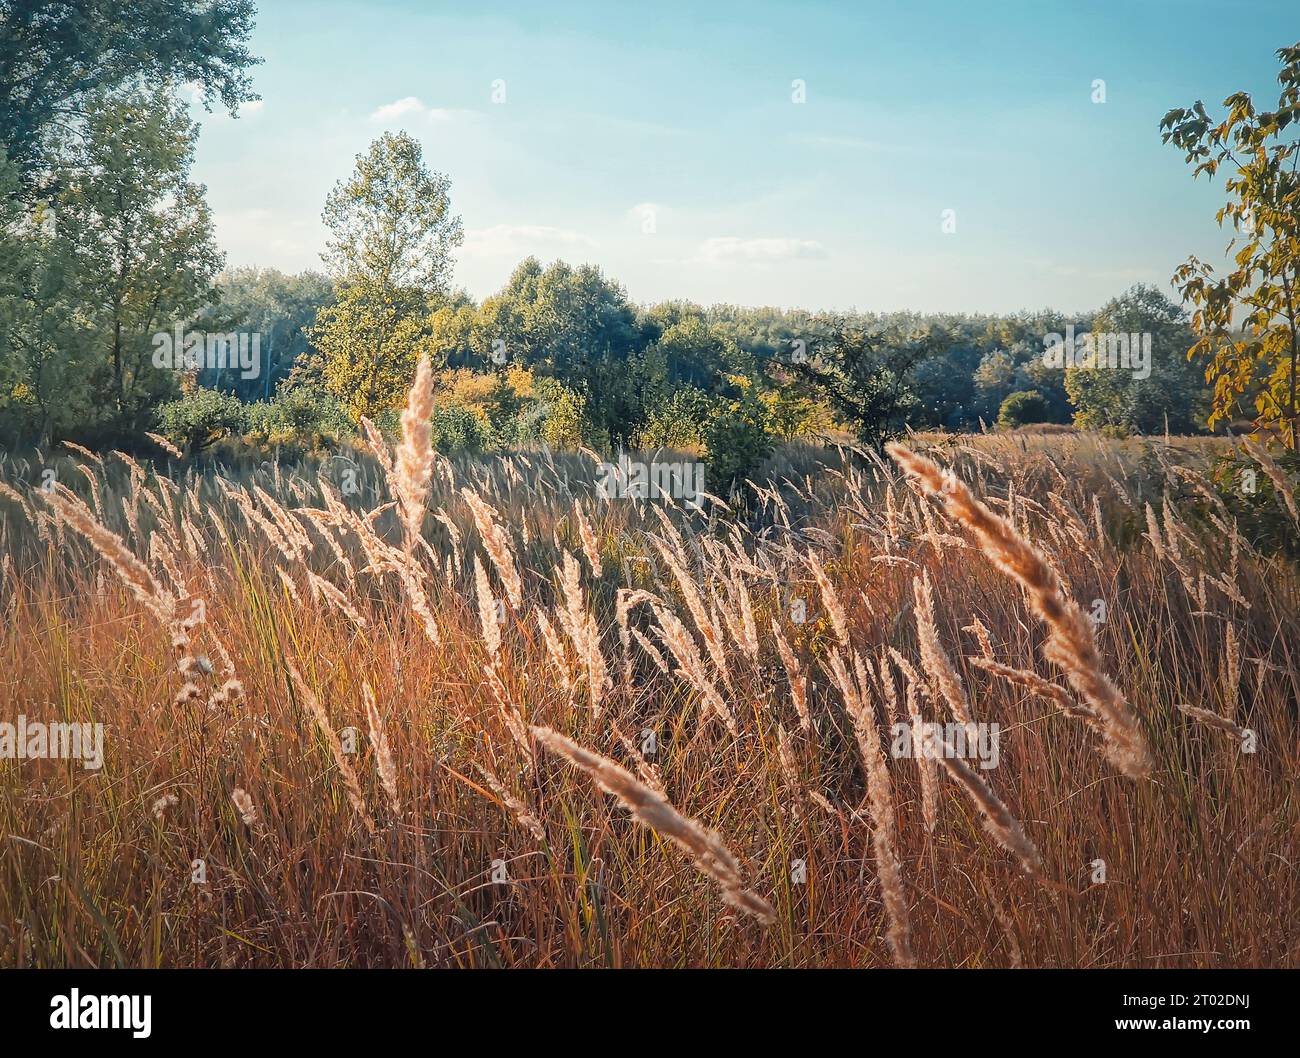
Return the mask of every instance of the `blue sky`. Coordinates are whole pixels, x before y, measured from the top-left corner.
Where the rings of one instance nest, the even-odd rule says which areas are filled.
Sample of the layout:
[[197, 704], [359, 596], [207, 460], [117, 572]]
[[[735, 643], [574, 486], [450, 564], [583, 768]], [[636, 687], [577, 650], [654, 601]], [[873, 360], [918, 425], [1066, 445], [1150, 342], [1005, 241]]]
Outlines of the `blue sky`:
[[[380, 131], [404, 129], [424, 143], [426, 164], [451, 176], [453, 206], [467, 230], [453, 281], [479, 299], [499, 289], [522, 256], [599, 264], [641, 303], [667, 299], [832, 309], [1007, 312], [1023, 308], [1088, 309], [1142, 280], [1167, 288], [1171, 272], [1189, 253], [1219, 261], [1226, 238], [1214, 224], [1221, 186], [1193, 181], [1180, 153], [1159, 141], [1158, 120], [1168, 109], [1246, 89], [1269, 106], [1276, 102], [1276, 48], [1300, 41], [1300, 7], [1290, 2], [854, 3], [540, 3], [262, 0], [252, 49], [266, 60], [253, 74], [262, 101], [239, 115], [204, 114], [194, 176], [206, 185], [228, 264], [319, 269], [324, 196]], [[1092, 102], [1096, 78], [1105, 81], [1105, 103]], [[955, 210], [955, 232], [943, 232], [944, 210]], [[805, 83], [805, 103], [793, 102], [795, 80]], [[504, 82], [505, 102], [493, 102], [493, 82]]]

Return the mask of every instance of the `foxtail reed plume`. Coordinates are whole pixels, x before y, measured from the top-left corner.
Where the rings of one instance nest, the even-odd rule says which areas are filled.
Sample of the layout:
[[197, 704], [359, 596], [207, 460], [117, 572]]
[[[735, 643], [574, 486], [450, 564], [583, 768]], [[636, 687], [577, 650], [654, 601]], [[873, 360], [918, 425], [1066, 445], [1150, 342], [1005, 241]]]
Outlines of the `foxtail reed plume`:
[[[235, 806], [243, 823], [250, 827], [256, 824], [258, 817], [257, 812], [251, 797], [243, 788], [237, 787], [232, 790], [231, 799]], [[167, 805], [166, 799], [162, 799], [154, 806], [156, 815], [160, 818]], [[170, 803], [176, 803], [173, 796]]]
[[1150, 753], [1139, 722], [1115, 684], [1104, 671], [1096, 647], [1092, 625], [1077, 603], [1065, 594], [1059, 577], [1042, 555], [1003, 518], [987, 508], [954, 473], [945, 474], [937, 464], [894, 442], [887, 449], [904, 470], [918, 479], [927, 493], [940, 498], [950, 516], [969, 529], [994, 565], [1021, 584], [1026, 591], [1033, 610], [1051, 632], [1043, 654], [1065, 672], [1071, 684], [1097, 714], [1096, 726], [1101, 730], [1107, 759], [1123, 774], [1133, 779], [1149, 775], [1152, 767]]
[[589, 563], [593, 577], [599, 579], [602, 575], [602, 564], [599, 552], [599, 545], [596, 535], [584, 514], [579, 502], [575, 500], [573, 509], [578, 526], [580, 539], [583, 552]]
[[1088, 720], [1095, 720], [1096, 714], [1091, 708], [1075, 701], [1064, 688], [1045, 679], [1032, 671], [1019, 669], [998, 662], [988, 657], [978, 656], [970, 659], [972, 664], [1051, 701], [1065, 714], [1077, 718]]
[[507, 532], [498, 523], [494, 508], [480, 497], [472, 488], [464, 487], [461, 493], [467, 504], [482, 538], [486, 550], [502, 582], [512, 606], [518, 611], [523, 607], [523, 594], [522, 583], [513, 555], [514, 548]]
[[801, 729], [806, 732], [810, 731], [812, 724], [807, 702], [807, 678], [801, 674], [799, 662], [775, 617], [771, 625], [775, 641], [790, 685], [792, 700], [799, 718]]
[[1231, 735], [1239, 741], [1247, 738], [1247, 730], [1226, 717], [1207, 709], [1180, 703], [1176, 707], [1185, 714], [1211, 727]]
[[1040, 874], [1042, 870], [1041, 857], [1036, 846], [1024, 831], [1020, 823], [997, 796], [987, 782], [959, 756], [953, 746], [940, 736], [930, 735], [927, 751], [938, 755], [948, 773], [965, 791], [981, 814], [985, 829], [995, 841], [1014, 856], [1023, 872], [1031, 876]]
[[427, 355], [421, 355], [407, 402], [401, 417], [402, 439], [395, 452], [395, 477], [402, 514], [406, 553], [410, 554], [420, 536], [434, 460], [430, 421], [433, 410], [433, 372]]
[[967, 696], [959, 675], [953, 667], [940, 642], [935, 622], [933, 597], [928, 571], [923, 571], [922, 576], [913, 580], [915, 612], [922, 666], [938, 688], [953, 716], [960, 724], [972, 725], [973, 721]]
[[397, 770], [390, 749], [383, 721], [378, 709], [374, 692], [369, 682], [363, 682], [363, 695], [370, 738], [375, 757], [376, 767], [392, 813], [394, 817], [401, 816], [401, 807], [397, 779]]
[[1247, 437], [1242, 439], [1243, 446], [1261, 467], [1274, 486], [1276, 493], [1281, 497], [1292, 520], [1300, 527], [1300, 511], [1297, 507], [1293, 485], [1285, 473], [1264, 448]]
[[175, 445], [166, 438], [161, 435], [150, 432], [145, 432], [145, 436], [174, 457], [178, 459], [183, 458], [183, 452]]
[[822, 599], [837, 639], [842, 646], [847, 648], [849, 644], [849, 634], [847, 616], [838, 595], [814, 549], [810, 548], [807, 553], [807, 562], [819, 587]]
[[338, 737], [321, 702], [292, 663], [285, 661], [286, 667], [295, 689], [329, 748], [335, 763], [343, 779], [349, 802], [369, 833], [374, 834], [377, 828], [367, 808], [358, 778], [348, 761]]
[[550, 728], [535, 726], [530, 731], [542, 746], [588, 774], [601, 789], [617, 798], [636, 820], [677, 844], [692, 857], [697, 867], [718, 884], [725, 902], [769, 925], [776, 921], [775, 910], [760, 896], [744, 887], [739, 864], [719, 835], [678, 812], [664, 796], [639, 780], [615, 762], [581, 746]]
[[913, 968], [918, 964], [911, 946], [911, 927], [901, 865], [897, 850], [897, 820], [891, 779], [883, 756], [875, 718], [866, 697], [867, 688], [848, 671], [838, 649], [831, 649], [829, 670], [853, 722], [856, 739], [867, 777], [868, 805], [872, 823], [871, 838], [888, 924], [886, 939], [895, 963], [902, 968]]

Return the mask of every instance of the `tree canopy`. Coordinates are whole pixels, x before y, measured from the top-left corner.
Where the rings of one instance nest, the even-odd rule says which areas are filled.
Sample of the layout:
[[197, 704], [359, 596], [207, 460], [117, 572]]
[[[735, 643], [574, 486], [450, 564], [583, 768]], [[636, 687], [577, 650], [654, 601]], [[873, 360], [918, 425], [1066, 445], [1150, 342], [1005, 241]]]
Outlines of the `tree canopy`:
[[26, 183], [49, 174], [49, 139], [68, 129], [79, 128], [89, 114], [87, 101], [104, 98], [104, 93], [151, 83], [194, 83], [208, 100], [217, 99], [231, 109], [258, 96], [252, 91], [249, 69], [260, 62], [247, 48], [255, 13], [254, 0], [1, 0], [0, 5], [0, 144]]

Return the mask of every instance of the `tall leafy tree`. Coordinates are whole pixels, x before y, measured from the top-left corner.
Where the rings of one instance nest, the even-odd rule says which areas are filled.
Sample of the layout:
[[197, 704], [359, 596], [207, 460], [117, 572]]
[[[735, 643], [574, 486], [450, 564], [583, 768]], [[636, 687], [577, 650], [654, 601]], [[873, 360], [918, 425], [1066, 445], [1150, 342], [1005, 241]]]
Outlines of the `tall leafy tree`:
[[463, 241], [461, 221], [450, 212], [450, 179], [444, 174], [430, 171], [424, 164], [421, 145], [407, 133], [385, 133], [372, 143], [366, 154], [358, 155], [352, 176], [337, 183], [327, 198], [322, 219], [331, 232], [323, 258], [334, 278], [347, 282], [370, 281], [385, 289], [414, 288], [430, 294], [445, 291], [452, 267], [451, 251]]
[[463, 239], [461, 221], [450, 212], [449, 178], [426, 168], [419, 143], [405, 133], [385, 133], [358, 159], [352, 176], [338, 183], [327, 198], [323, 218], [331, 233], [324, 259], [334, 280], [335, 303], [321, 310], [308, 336], [316, 351], [304, 365], [304, 374], [317, 376], [325, 390], [345, 403], [355, 420], [396, 405], [408, 384], [420, 351], [430, 348], [429, 313], [446, 294], [452, 265], [451, 252]]
[[246, 48], [256, 14], [253, 0], [0, 0], [0, 142], [27, 185], [50, 173], [51, 136], [70, 128], [80, 129], [88, 114], [88, 103], [110, 92], [151, 83], [188, 81], [199, 85], [206, 99], [219, 99], [229, 108], [258, 97], [252, 92], [248, 70], [260, 61]]
[[560, 260], [545, 268], [532, 256], [518, 265], [503, 290], [487, 299], [473, 315], [465, 308], [437, 313], [434, 318], [434, 345], [450, 353], [453, 360], [496, 370], [512, 363], [534, 369], [538, 375], [555, 379], [568, 390], [584, 395], [590, 419], [614, 443], [626, 443], [643, 418], [646, 395], [641, 374], [645, 332], [624, 289], [592, 265], [573, 267]]
[[212, 282], [221, 264], [202, 187], [189, 179], [197, 130], [166, 88], [86, 99], [84, 106], [84, 136], [69, 139], [68, 153], [56, 173], [60, 192], [51, 202], [24, 207], [16, 236], [24, 252], [7, 282], [17, 290], [16, 307], [0, 336], [0, 359], [10, 377], [9, 396], [15, 412], [26, 409], [20, 431], [47, 440], [57, 435], [106, 440], [148, 429], [156, 404], [177, 391], [177, 373], [153, 365], [154, 335], [188, 323], [212, 298]]
[[75, 303], [68, 242], [58, 237], [52, 208], [40, 201], [30, 206], [19, 196], [20, 178], [16, 168], [0, 153], [0, 444], [13, 447], [46, 439], [69, 430], [88, 413], [87, 379], [91, 371], [86, 324]]
[[1183, 310], [1154, 286], [1139, 284], [1107, 303], [1093, 320], [1092, 334], [1128, 335], [1141, 341], [1150, 336], [1150, 360], [1146, 377], [1138, 378], [1132, 369], [1110, 366], [1073, 367], [1065, 370], [1065, 385], [1075, 409], [1075, 424], [1084, 428], [1116, 427], [1150, 434], [1167, 428], [1180, 434], [1205, 427], [1207, 409], [1206, 390], [1199, 371], [1186, 355], [1195, 341]]
[[426, 320], [427, 301], [419, 291], [386, 289], [371, 281], [359, 281], [335, 287], [333, 301], [320, 309], [307, 335], [316, 352], [309, 354], [296, 378], [315, 383], [342, 403], [354, 422], [397, 406], [409, 388], [420, 352], [431, 349]]
[[916, 401], [909, 379], [914, 367], [935, 351], [934, 335], [835, 318], [820, 320], [824, 335], [809, 360], [793, 363], [794, 368], [811, 381], [840, 416], [851, 426], [863, 444], [878, 449], [901, 429]]
[[70, 250], [78, 303], [92, 326], [95, 354], [94, 389], [100, 397], [104, 426], [134, 434], [146, 426], [153, 405], [173, 391], [178, 380], [175, 371], [153, 365], [154, 335], [189, 321], [214, 299], [213, 282], [222, 264], [202, 186], [189, 179], [198, 132], [181, 105], [165, 88], [90, 101], [86, 109], [87, 136], [66, 161], [60, 179], [63, 189], [56, 203], [56, 223]]
[[1200, 337], [1190, 355], [1208, 358], [1207, 378], [1215, 384], [1211, 424], [1232, 418], [1246, 395], [1254, 394], [1255, 427], [1277, 433], [1291, 450], [1300, 449], [1300, 172], [1300, 138], [1300, 43], [1279, 50], [1281, 91], [1276, 109], [1258, 111], [1250, 95], [1240, 91], [1223, 100], [1226, 114], [1215, 122], [1201, 102], [1169, 111], [1161, 121], [1162, 139], [1184, 151], [1195, 177], [1213, 178], [1223, 168], [1228, 201], [1216, 214], [1220, 225], [1230, 223], [1235, 234], [1229, 244], [1235, 268], [1223, 276], [1193, 255], [1173, 276], [1184, 296], [1196, 305], [1192, 321]]

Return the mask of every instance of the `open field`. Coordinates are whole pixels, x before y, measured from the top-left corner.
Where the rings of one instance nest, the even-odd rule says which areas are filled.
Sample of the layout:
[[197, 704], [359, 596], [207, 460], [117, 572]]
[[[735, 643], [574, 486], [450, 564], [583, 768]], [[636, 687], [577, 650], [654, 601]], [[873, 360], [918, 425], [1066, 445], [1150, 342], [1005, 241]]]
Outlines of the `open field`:
[[[0, 718], [104, 724], [103, 768], [62, 760], [0, 760], [0, 964], [172, 966], [1293, 966], [1300, 964], [1299, 617], [1295, 563], [1256, 552], [1206, 485], [1204, 440], [1117, 442], [1082, 436], [914, 438], [1035, 547], [1082, 609], [1076, 614], [1043, 578], [1028, 593], [946, 507], [952, 488], [927, 497], [888, 460], [804, 445], [782, 450], [741, 509], [597, 498], [591, 458], [527, 453], [478, 461], [435, 459], [423, 495], [419, 445], [401, 451], [391, 478], [374, 455], [234, 471], [67, 452], [49, 493], [34, 462], [0, 463]], [[894, 723], [962, 717], [1001, 728], [996, 768], [894, 755]]]

